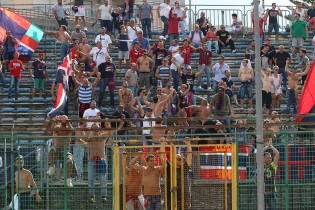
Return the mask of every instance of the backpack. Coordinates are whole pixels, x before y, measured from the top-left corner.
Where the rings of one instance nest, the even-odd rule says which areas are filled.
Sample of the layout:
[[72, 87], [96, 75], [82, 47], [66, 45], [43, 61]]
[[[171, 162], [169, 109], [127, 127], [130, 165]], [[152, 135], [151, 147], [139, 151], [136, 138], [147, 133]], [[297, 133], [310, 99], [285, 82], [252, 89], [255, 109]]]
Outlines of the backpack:
[[[192, 42], [195, 32], [194, 29], [191, 33], [191, 37], [190, 38]], [[200, 41], [202, 41], [202, 34], [201, 33], [203, 32], [199, 31]]]

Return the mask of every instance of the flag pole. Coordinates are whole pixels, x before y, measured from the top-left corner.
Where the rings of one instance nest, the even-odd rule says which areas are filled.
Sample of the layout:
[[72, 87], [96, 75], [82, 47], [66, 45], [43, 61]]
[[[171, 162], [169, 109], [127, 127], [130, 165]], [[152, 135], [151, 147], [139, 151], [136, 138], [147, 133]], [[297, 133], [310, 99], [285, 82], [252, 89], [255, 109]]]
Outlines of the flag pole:
[[257, 171], [257, 210], [264, 210], [264, 172], [263, 143], [263, 120], [262, 97], [262, 90], [261, 71], [260, 48], [260, 41], [259, 8], [259, 0], [254, 0], [254, 14], [255, 48], [255, 80], [256, 102], [256, 139], [257, 151], [256, 155]]

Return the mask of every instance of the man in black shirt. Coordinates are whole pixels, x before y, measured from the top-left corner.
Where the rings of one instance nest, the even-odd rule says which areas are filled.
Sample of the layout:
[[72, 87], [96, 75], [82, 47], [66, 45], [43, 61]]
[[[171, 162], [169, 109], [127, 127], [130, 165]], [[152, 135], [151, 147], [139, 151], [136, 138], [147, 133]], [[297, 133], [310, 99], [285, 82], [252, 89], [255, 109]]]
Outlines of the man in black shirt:
[[111, 57], [109, 56], [106, 57], [106, 62], [101, 63], [97, 68], [96, 66], [94, 72], [98, 72], [97, 71], [101, 73], [100, 87], [99, 94], [99, 101], [98, 103], [100, 108], [102, 105], [103, 98], [105, 91], [106, 87], [108, 87], [110, 94], [110, 104], [112, 108], [115, 105], [114, 98], [115, 83], [116, 71], [115, 63], [111, 62]]
[[267, 9], [267, 11], [264, 18], [266, 21], [266, 18], [269, 16], [268, 34], [269, 39], [271, 35], [273, 29], [275, 30], [276, 40], [278, 40], [279, 36], [279, 27], [278, 23], [277, 18], [278, 15], [282, 17], [282, 13], [279, 7], [278, 6], [278, 10], [276, 10], [276, 3], [272, 3], [272, 9]]
[[230, 44], [231, 52], [234, 53], [236, 52], [234, 44], [234, 42], [231, 37], [231, 36], [228, 31], [225, 30], [225, 26], [221, 24], [219, 32], [218, 30], [216, 34], [216, 35], [218, 39], [219, 45], [219, 54], [221, 54], [222, 45], [223, 46], [229, 46]]
[[286, 91], [287, 87], [287, 83], [288, 79], [287, 78], [287, 73], [285, 72], [286, 60], [291, 60], [291, 57], [289, 53], [285, 51], [284, 46], [282, 45], [279, 46], [279, 51], [275, 53], [274, 58], [275, 66], [276, 64], [279, 68], [279, 69], [278, 73], [282, 75], [282, 83], [283, 91], [287, 92]]
[[165, 48], [164, 43], [162, 40], [158, 42], [158, 46], [157, 47], [153, 52], [153, 60], [155, 64], [154, 75], [155, 73], [155, 72], [157, 68], [158, 67], [162, 65], [162, 60], [169, 55], [168, 54], [168, 53], [166, 49]]
[[307, 11], [307, 16], [308, 20], [311, 20], [314, 16], [315, 18], [315, 1], [313, 1], [311, 6], [313, 7]]
[[114, 10], [111, 14], [111, 15], [113, 19], [114, 31], [113, 29], [114, 37], [118, 37], [117, 36], [120, 32], [120, 26], [123, 25], [124, 21], [124, 17], [125, 17], [127, 11], [128, 13], [129, 9], [129, 6], [125, 11], [125, 12], [122, 12], [122, 10], [119, 6], [114, 13]]
[[198, 24], [200, 29], [200, 32], [201, 30], [203, 34], [205, 37], [207, 32], [208, 32], [211, 25], [212, 24], [208, 21], [209, 20], [205, 18], [205, 12], [201, 12], [200, 14], [200, 18], [198, 20], [197, 18], [196, 24]]
[[[276, 51], [275, 47], [271, 45], [271, 41], [268, 37], [266, 40], [265, 38], [265, 44], [269, 46], [268, 53], [268, 63], [270, 67], [271, 68], [272, 68], [272, 64], [274, 64], [273, 58], [276, 52]], [[263, 50], [264, 46], [262, 46], [260, 50]]]

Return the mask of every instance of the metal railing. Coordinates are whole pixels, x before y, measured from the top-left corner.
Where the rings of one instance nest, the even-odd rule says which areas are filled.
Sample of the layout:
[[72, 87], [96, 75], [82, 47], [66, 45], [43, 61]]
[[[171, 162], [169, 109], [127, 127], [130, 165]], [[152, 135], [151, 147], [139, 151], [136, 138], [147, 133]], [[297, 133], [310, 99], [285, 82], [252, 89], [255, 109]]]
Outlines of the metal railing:
[[[74, 187], [67, 187], [65, 177], [68, 172], [61, 168], [57, 177], [49, 177], [45, 173], [49, 167], [49, 143], [53, 137], [49, 136], [35, 136], [31, 134], [46, 130], [41, 127], [32, 128], [32, 123], [15, 122], [13, 127], [8, 127], [9, 122], [0, 126], [7, 131], [2, 130], [0, 140], [0, 157], [1, 161], [0, 174], [0, 190], [5, 193], [0, 194], [0, 203], [5, 204], [7, 199], [7, 205], [11, 201], [10, 197], [14, 195], [14, 171], [20, 172], [14, 169], [14, 159], [19, 155], [24, 155], [25, 169], [30, 169], [33, 175], [43, 201], [39, 204], [31, 203], [34, 209], [93, 209], [98, 208], [117, 209], [117, 205], [123, 206], [122, 200], [124, 194], [119, 195], [121, 199], [117, 199], [117, 193], [123, 193], [123, 177], [117, 179], [114, 171], [121, 167], [121, 156], [127, 153], [133, 157], [139, 149], [148, 154], [157, 154], [155, 150], [150, 149], [161, 145], [151, 146], [142, 146], [145, 136], [134, 133], [135, 130], [143, 130], [143, 128], [130, 128], [130, 134], [121, 136], [114, 134], [112, 142], [106, 145], [107, 167], [106, 187], [101, 187], [97, 181], [95, 186], [97, 202], [101, 199], [100, 189], [107, 189], [107, 203], [98, 202], [94, 203], [86, 202], [89, 198], [89, 190], [88, 183], [87, 158], [82, 159], [83, 172], [82, 181], [74, 181]], [[192, 180], [182, 181], [184, 187], [192, 181], [192, 191], [185, 187], [182, 193], [183, 197], [198, 199], [197, 203], [189, 200], [188, 204], [184, 201], [179, 203], [186, 209], [188, 205], [193, 205], [197, 208], [203, 205], [208, 205], [206, 201], [205, 192], [210, 193], [214, 200], [219, 199], [221, 203], [213, 204], [212, 208], [231, 209], [256, 209], [256, 184], [255, 133], [248, 129], [254, 125], [239, 125], [233, 124], [231, 133], [218, 133], [202, 134], [196, 129], [209, 128], [224, 128], [224, 126], [198, 126], [178, 127], [168, 126], [166, 130], [183, 129], [193, 129], [192, 134], [182, 133], [166, 135], [167, 141], [179, 146], [173, 146], [186, 148], [184, 140], [191, 140], [193, 153]], [[264, 140], [272, 138], [272, 144], [279, 152], [280, 156], [274, 184], [269, 182], [266, 186], [278, 189], [273, 194], [276, 198], [276, 209], [290, 209], [311, 208], [315, 206], [314, 194], [315, 186], [313, 178], [315, 174], [313, 155], [315, 151], [314, 138], [315, 131], [298, 131], [296, 127], [301, 127], [301, 124], [283, 122], [279, 124], [270, 124], [270, 126], [278, 126], [280, 132], [264, 132]], [[230, 151], [222, 152], [222, 148], [226, 148], [230, 145], [236, 148], [234, 152], [236, 159], [228, 155]], [[164, 196], [170, 191], [170, 186], [177, 187], [175, 180], [172, 185], [163, 185]], [[171, 197], [165, 205], [171, 205], [174, 210], [177, 196]], [[176, 156], [181, 150], [184, 158], [188, 156], [187, 150], [171, 149]], [[233, 200], [230, 193], [234, 190], [233, 185], [237, 186], [237, 199]], [[120, 147], [116, 145], [127, 141], [127, 137], [130, 147]], [[208, 144], [219, 141], [228, 143], [221, 145]], [[18, 133], [22, 130], [27, 130], [29, 135]], [[189, 173], [185, 170], [177, 174], [183, 177], [184, 173]], [[267, 148], [267, 152], [271, 153], [273, 158], [273, 150]], [[171, 160], [176, 160], [175, 157], [169, 160], [171, 164], [176, 164]], [[236, 160], [236, 165], [231, 165], [232, 160]], [[89, 135], [96, 140], [100, 137]], [[62, 155], [61, 160], [65, 159], [67, 155]], [[76, 144], [71, 144], [70, 151]], [[120, 151], [115, 156], [113, 151]], [[126, 156], [124, 156], [125, 160], [131, 161]], [[233, 172], [237, 178], [232, 177]], [[232, 208], [233, 204], [238, 207]]]

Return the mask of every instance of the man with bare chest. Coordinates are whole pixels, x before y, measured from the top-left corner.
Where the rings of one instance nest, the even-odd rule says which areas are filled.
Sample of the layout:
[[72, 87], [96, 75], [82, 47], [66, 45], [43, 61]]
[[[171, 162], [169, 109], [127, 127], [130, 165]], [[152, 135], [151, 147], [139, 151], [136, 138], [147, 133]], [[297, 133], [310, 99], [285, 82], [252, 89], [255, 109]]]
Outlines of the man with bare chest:
[[308, 62], [304, 71], [299, 73], [297, 73], [297, 71], [296, 67], [291, 68], [291, 71], [289, 71], [289, 68], [290, 60], [288, 60], [286, 61], [285, 72], [287, 73], [288, 77], [288, 98], [287, 103], [286, 114], [290, 114], [290, 110], [292, 105], [293, 105], [293, 114], [295, 114], [297, 113], [298, 93], [299, 86], [298, 84], [299, 78], [305, 76], [309, 71], [310, 67], [310, 63]]
[[199, 98], [201, 100], [201, 104], [199, 105], [192, 105], [184, 108], [187, 109], [192, 109], [198, 111], [198, 115], [201, 120], [202, 124], [204, 124], [211, 115], [211, 109], [209, 104], [205, 98], [201, 97], [196, 95], [196, 98]]
[[79, 51], [83, 53], [81, 54], [80, 55], [79, 62], [84, 62], [85, 64], [85, 62], [89, 63], [92, 62], [91, 58], [88, 56], [91, 50], [91, 46], [88, 43], [86, 35], [85, 34], [82, 38], [82, 41], [79, 45]]
[[274, 82], [274, 81], [271, 76], [271, 72], [270, 68], [266, 68], [264, 73], [262, 70], [262, 78], [261, 76], [263, 86], [262, 91], [262, 101], [263, 105], [262, 106], [266, 105], [266, 115], [269, 115], [272, 101], [271, 88], [271, 86], [273, 86], [275, 90], [276, 88]]
[[254, 72], [252, 68], [248, 66], [248, 59], [243, 59], [242, 61], [243, 67], [241, 67], [239, 71], [238, 78], [241, 82], [240, 91], [240, 97], [241, 107], [243, 110], [244, 106], [244, 102], [245, 96], [246, 94], [248, 98], [249, 108], [251, 109], [253, 108], [252, 103], [252, 99], [253, 93], [252, 95], [253, 86], [252, 84], [254, 76]]
[[151, 86], [150, 81], [151, 72], [150, 65], [151, 64], [152, 69], [154, 66], [154, 62], [151, 58], [147, 56], [148, 54], [147, 50], [143, 50], [143, 55], [137, 59], [137, 64], [139, 67], [139, 75], [138, 86], [142, 88], [143, 87], [144, 87], [148, 90]]
[[15, 165], [18, 169], [15, 173], [14, 175], [15, 179], [14, 178], [15, 184], [15, 192], [18, 194], [19, 198], [19, 208], [15, 207], [14, 205], [14, 209], [24, 209], [29, 210], [27, 209], [32, 209], [32, 202], [33, 204], [32, 197], [29, 195], [31, 194], [31, 190], [30, 186], [32, 186], [36, 196], [36, 201], [38, 202], [42, 201], [38, 191], [37, 186], [34, 180], [32, 173], [28, 170], [24, 168], [24, 160], [22, 155], [19, 155], [15, 160]]
[[131, 160], [130, 165], [135, 169], [142, 172], [142, 180], [144, 188], [143, 192], [145, 201], [145, 208], [148, 209], [160, 210], [162, 209], [161, 204], [161, 196], [160, 177], [161, 173], [165, 168], [165, 158], [164, 160], [165, 152], [165, 142], [161, 142], [161, 148], [160, 152], [161, 152], [159, 156], [161, 164], [160, 166], [155, 166], [154, 164], [156, 156], [152, 155], [153, 154], [147, 156], [146, 159], [147, 165], [145, 166], [140, 166], [136, 163], [141, 157], [141, 155], [137, 155]]
[[124, 108], [128, 113], [131, 117], [132, 115], [131, 102], [133, 101], [134, 97], [131, 89], [128, 88], [128, 84], [125, 80], [122, 85], [122, 88], [118, 90], [119, 100], [120, 104], [124, 106]]
[[[48, 172], [47, 170], [47, 175], [51, 176], [55, 174], [56, 171], [55, 166], [55, 162], [56, 160], [56, 165], [59, 166], [59, 161], [63, 161], [65, 159], [63, 155], [66, 155], [66, 163], [62, 163], [64, 168], [66, 164], [67, 170], [67, 186], [69, 187], [73, 187], [72, 181], [71, 178], [73, 166], [73, 155], [69, 152], [70, 147], [72, 128], [73, 128], [66, 115], [62, 115], [55, 118], [55, 120], [59, 120], [60, 122], [54, 127], [53, 142], [50, 148], [50, 166]], [[63, 152], [66, 151], [66, 153]]]
[[53, 35], [57, 37], [57, 39], [61, 42], [60, 51], [61, 61], [63, 61], [63, 58], [66, 57], [68, 48], [69, 41], [70, 43], [72, 40], [71, 36], [67, 33], [68, 29], [65, 25], [61, 25], [61, 26], [58, 31], [51, 32], [44, 30], [44, 33], [49, 35]]
[[166, 106], [169, 102], [170, 100], [173, 96], [174, 92], [176, 92], [175, 89], [163, 100], [162, 101], [162, 96], [158, 94], [153, 99], [153, 103], [149, 102], [148, 101], [149, 94], [146, 96], [144, 101], [147, 107], [150, 107], [152, 109], [155, 116], [156, 117], [162, 117], [162, 114], [165, 110]]
[[[89, 134], [90, 137], [85, 138], [85, 142], [87, 142], [87, 147], [89, 151], [88, 172], [88, 183], [89, 191], [88, 189], [89, 199], [90, 202], [95, 203], [95, 182], [96, 174], [98, 174], [100, 182], [101, 189], [102, 203], [107, 201], [106, 195], [107, 197], [106, 175], [107, 167], [105, 150], [106, 144], [115, 132], [115, 130], [111, 130], [101, 131], [99, 129], [99, 124], [95, 122], [91, 128], [92, 130]], [[111, 124], [106, 117], [104, 125], [106, 129], [111, 129]], [[121, 121], [117, 129], [120, 130], [123, 126], [123, 121]], [[123, 115], [121, 119], [126, 119]]]

